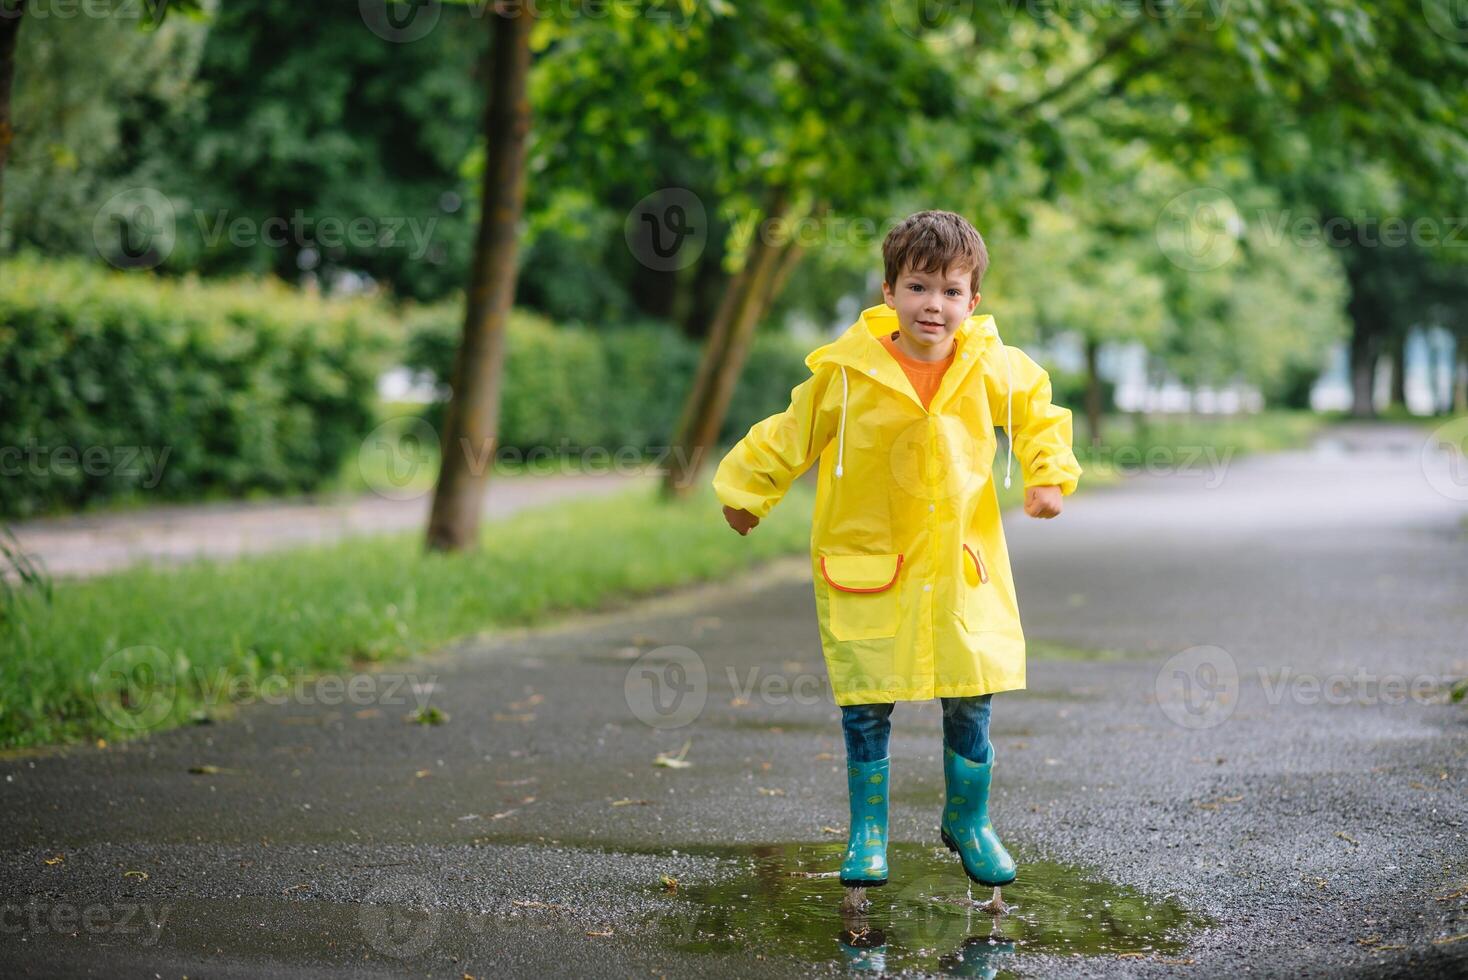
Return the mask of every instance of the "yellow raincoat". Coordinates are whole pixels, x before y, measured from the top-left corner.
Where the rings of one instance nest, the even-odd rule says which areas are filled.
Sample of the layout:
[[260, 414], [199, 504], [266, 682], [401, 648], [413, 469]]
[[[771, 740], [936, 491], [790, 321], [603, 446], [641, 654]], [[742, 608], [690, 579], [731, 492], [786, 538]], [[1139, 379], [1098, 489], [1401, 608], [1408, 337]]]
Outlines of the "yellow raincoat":
[[805, 360], [813, 375], [792, 390], [789, 408], [754, 425], [718, 466], [712, 485], [720, 502], [764, 518], [811, 463], [820, 462], [811, 538], [812, 573], [824, 658], [837, 705], [978, 695], [1026, 687], [1024, 638], [991, 469], [997, 446], [995, 419], [1004, 419], [1027, 486], [1056, 485], [1071, 495], [1082, 471], [1071, 448], [1071, 412], [1052, 404], [1049, 376], [1029, 356], [1001, 342], [991, 315], [970, 316], [955, 333], [957, 352], [927, 410], [902, 369], [877, 338], [898, 328], [896, 312], [884, 304], [868, 308], [838, 339], [813, 351]]

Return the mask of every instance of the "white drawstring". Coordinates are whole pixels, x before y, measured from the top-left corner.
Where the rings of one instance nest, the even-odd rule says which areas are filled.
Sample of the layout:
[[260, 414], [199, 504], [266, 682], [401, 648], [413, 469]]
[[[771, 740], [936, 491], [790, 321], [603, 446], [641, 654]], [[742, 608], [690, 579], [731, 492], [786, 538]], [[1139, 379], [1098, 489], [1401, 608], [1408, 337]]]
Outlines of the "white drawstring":
[[835, 474], [839, 479], [843, 473], [844, 433], [847, 411], [848, 382], [845, 365], [841, 365], [841, 370], [843, 385], [843, 393], [842, 412], [839, 425], [838, 444], [838, 453]]

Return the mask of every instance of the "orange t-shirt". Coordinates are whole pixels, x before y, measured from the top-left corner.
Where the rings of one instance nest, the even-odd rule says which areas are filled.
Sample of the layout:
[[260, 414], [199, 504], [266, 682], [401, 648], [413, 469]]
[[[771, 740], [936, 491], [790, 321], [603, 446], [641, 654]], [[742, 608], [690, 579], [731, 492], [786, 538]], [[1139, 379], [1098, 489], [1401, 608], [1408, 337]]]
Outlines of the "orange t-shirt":
[[956, 353], [956, 343], [948, 357], [940, 361], [928, 362], [914, 359], [901, 350], [896, 341], [894, 334], [885, 334], [879, 338], [881, 342], [903, 369], [925, 409], [927, 409]]

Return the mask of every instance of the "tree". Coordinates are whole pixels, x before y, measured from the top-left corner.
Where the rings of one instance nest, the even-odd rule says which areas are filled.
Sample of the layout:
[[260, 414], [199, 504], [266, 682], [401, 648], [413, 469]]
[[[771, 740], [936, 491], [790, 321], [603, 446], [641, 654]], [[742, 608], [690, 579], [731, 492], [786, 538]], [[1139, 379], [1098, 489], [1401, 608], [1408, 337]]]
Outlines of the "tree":
[[195, 118], [200, 92], [193, 79], [209, 28], [194, 17], [173, 17], [153, 29], [141, 30], [136, 21], [120, 16], [96, 17], [30, 16], [16, 57], [16, 79], [10, 107], [16, 120], [15, 139], [6, 174], [5, 234], [9, 247], [28, 247], [50, 254], [75, 253], [95, 257], [104, 244], [95, 239], [93, 225], [99, 206], [130, 188], [149, 187], [172, 191], [184, 172], [165, 147], [171, 133]]
[[1102, 345], [1133, 342], [1149, 343], [1162, 332], [1166, 315], [1162, 280], [1151, 268], [1152, 242], [1139, 236], [1110, 234], [1086, 201], [1064, 198], [1054, 203], [1037, 203], [1026, 217], [1027, 234], [1010, 240], [983, 291], [985, 307], [994, 313], [1008, 344], [1018, 341], [1008, 324], [1030, 324], [1039, 338], [1048, 339], [1070, 334], [1079, 338], [1085, 357], [1086, 387], [1084, 411], [1092, 444], [1102, 444], [1103, 390], [1098, 364]]
[[[465, 7], [403, 9], [409, 17], [438, 16], [434, 29], [410, 41], [383, 38], [363, 24], [365, 6], [346, 0], [303, 4], [292, 0], [252, 0], [222, 4], [212, 22], [195, 83], [203, 94], [194, 119], [172, 129], [163, 151], [176, 165], [163, 184], [172, 196], [188, 201], [198, 219], [184, 223], [168, 271], [222, 275], [259, 272], [298, 282], [307, 273], [329, 281], [338, 271], [366, 275], [399, 295], [421, 300], [441, 298], [462, 287], [474, 237], [473, 181], [461, 171], [474, 146], [483, 112], [482, 82], [474, 73], [482, 60], [481, 23]], [[247, 231], [241, 235], [230, 231], [236, 221]]]
[[26, 0], [0, 0], [0, 217], [4, 211], [4, 173], [9, 157], [14, 132], [11, 117], [11, 107], [16, 47], [25, 10]]
[[508, 317], [514, 298], [519, 240], [517, 226], [523, 210], [525, 154], [531, 122], [527, 85], [531, 59], [530, 34], [536, 19], [533, 6], [515, 3], [495, 8], [492, 17], [493, 40], [487, 75], [489, 88], [482, 132], [488, 149], [479, 222], [468, 286], [463, 336], [455, 358], [450, 399], [446, 407], [441, 438], [441, 465], [427, 531], [427, 545], [432, 550], [466, 550], [476, 545], [485, 486], [488, 482], [497, 432]]

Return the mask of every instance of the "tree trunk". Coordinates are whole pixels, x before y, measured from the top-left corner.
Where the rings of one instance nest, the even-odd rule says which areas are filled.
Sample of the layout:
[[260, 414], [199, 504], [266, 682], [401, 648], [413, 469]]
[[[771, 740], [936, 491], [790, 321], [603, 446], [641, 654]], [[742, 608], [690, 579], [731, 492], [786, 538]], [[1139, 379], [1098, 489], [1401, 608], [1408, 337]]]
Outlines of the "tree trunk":
[[14, 72], [18, 37], [25, 9], [26, 0], [0, 0], [0, 219], [4, 212], [4, 175], [14, 134], [11, 112]]
[[770, 189], [761, 224], [747, 250], [742, 269], [729, 280], [705, 346], [699, 367], [684, 404], [664, 476], [663, 489], [664, 497], [684, 497], [689, 493], [703, 463], [703, 457], [715, 443], [745, 359], [783, 250], [762, 231], [770, 219], [784, 217], [789, 207], [788, 190], [782, 186]]
[[1088, 432], [1093, 448], [1100, 448], [1102, 436], [1103, 394], [1098, 364], [1099, 358], [1099, 341], [1092, 337], [1086, 337], [1085, 344], [1086, 383], [1085, 405]]
[[525, 154], [531, 118], [526, 86], [530, 63], [529, 37], [534, 21], [533, 7], [516, 4], [508, 14], [495, 11], [488, 75], [489, 89], [483, 127], [488, 153], [483, 180], [481, 212], [470, 273], [462, 340], [455, 357], [451, 396], [445, 411], [441, 441], [441, 467], [427, 532], [429, 550], [466, 550], [476, 545], [483, 500], [495, 452], [507, 323], [514, 297], [518, 252], [517, 224], [523, 210]]
[[1354, 225], [1351, 229], [1352, 240], [1342, 255], [1349, 292], [1346, 307], [1353, 328], [1349, 348], [1349, 368], [1352, 392], [1351, 416], [1358, 418], [1373, 418], [1376, 414], [1374, 395], [1376, 366], [1381, 352], [1381, 337], [1388, 326], [1389, 311], [1383, 304], [1378, 283], [1373, 281], [1368, 271], [1377, 257], [1368, 249], [1364, 249], [1356, 242]]
[[1353, 319], [1350, 353], [1350, 367], [1352, 387], [1352, 401], [1351, 416], [1358, 418], [1374, 418], [1376, 414], [1374, 402], [1375, 379], [1378, 355], [1376, 334], [1364, 319]]
[[1408, 338], [1408, 331], [1401, 331], [1392, 339], [1393, 345], [1391, 357], [1391, 373], [1388, 406], [1406, 408], [1405, 382], [1406, 356]]

